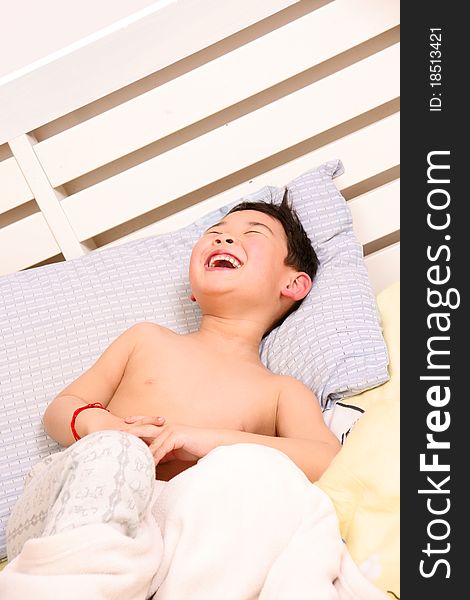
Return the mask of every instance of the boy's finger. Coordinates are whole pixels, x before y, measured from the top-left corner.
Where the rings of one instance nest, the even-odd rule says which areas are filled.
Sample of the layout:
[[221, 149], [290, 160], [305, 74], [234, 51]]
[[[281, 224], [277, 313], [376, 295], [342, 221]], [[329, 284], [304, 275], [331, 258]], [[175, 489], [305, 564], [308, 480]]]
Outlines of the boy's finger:
[[139, 421], [143, 424], [156, 424], [161, 425], [165, 423], [165, 418], [161, 416], [129, 416], [125, 417], [124, 421], [129, 424], [135, 423]]
[[126, 423], [133, 423], [146, 417], [144, 416], [128, 416], [124, 419]]
[[146, 425], [136, 424], [125, 430], [129, 433], [138, 437], [148, 439], [154, 441], [159, 434], [160, 434], [161, 430], [156, 430], [154, 425]]

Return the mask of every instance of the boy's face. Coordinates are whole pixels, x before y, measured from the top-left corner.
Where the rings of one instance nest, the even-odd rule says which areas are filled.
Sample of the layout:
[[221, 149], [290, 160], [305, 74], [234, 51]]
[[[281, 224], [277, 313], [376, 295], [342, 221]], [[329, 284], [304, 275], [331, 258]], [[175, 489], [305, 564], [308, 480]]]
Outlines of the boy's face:
[[232, 293], [236, 299], [250, 298], [256, 302], [271, 298], [279, 298], [283, 286], [287, 285], [295, 270], [284, 264], [287, 253], [287, 239], [282, 224], [276, 219], [262, 212], [251, 210], [234, 212], [224, 217], [222, 221], [209, 228], [194, 246], [191, 257], [189, 271], [191, 288], [194, 296], [199, 301], [211, 296]]

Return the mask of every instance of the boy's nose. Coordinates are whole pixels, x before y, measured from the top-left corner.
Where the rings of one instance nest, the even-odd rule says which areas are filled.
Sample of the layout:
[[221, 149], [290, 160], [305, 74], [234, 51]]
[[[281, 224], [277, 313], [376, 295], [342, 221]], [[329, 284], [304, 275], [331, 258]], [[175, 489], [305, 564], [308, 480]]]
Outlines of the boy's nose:
[[[232, 238], [228, 237], [226, 239], [225, 237], [225, 242], [229, 244], [235, 243], [234, 242], [234, 240]], [[222, 240], [220, 238], [216, 238], [215, 241], [216, 244], [218, 244], [222, 243]]]

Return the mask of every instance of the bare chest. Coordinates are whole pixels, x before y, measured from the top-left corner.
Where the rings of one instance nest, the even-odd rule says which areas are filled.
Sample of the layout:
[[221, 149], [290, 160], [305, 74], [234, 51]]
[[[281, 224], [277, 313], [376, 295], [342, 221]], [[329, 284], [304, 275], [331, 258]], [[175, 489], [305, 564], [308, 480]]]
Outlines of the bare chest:
[[198, 354], [180, 344], [178, 348], [170, 344], [165, 350], [149, 347], [141, 348], [131, 356], [122, 380], [110, 404], [111, 411], [122, 416], [129, 414], [160, 414], [170, 421], [193, 426], [236, 429], [274, 436], [277, 399], [277, 392], [273, 376], [257, 366], [246, 365], [235, 357], [219, 358], [202, 353]]

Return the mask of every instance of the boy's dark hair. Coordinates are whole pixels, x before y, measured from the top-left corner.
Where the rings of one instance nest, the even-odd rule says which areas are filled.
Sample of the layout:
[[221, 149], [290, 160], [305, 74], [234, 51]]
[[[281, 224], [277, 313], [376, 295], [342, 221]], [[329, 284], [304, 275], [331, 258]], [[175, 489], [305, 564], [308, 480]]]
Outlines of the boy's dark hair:
[[[282, 202], [278, 204], [259, 201], [256, 202], [244, 201], [232, 208], [228, 214], [240, 211], [249, 210], [253, 210], [265, 213], [278, 220], [282, 225], [287, 237], [287, 255], [283, 264], [304, 272], [308, 274], [313, 281], [319, 265], [319, 260], [308, 236], [295, 210], [292, 206], [288, 199], [288, 191], [286, 187], [283, 197]], [[273, 329], [281, 324], [287, 316], [296, 310], [302, 302], [302, 299], [294, 303], [293, 307], [276, 322], [265, 335], [265, 336]]]

